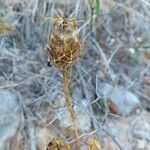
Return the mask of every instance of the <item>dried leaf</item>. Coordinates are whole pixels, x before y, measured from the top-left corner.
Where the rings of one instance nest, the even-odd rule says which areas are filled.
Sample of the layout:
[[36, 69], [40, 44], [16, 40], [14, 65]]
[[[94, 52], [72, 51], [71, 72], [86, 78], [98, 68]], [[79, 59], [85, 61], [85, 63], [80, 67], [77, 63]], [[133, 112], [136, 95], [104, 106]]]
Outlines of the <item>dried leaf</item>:
[[150, 59], [150, 49], [149, 51], [145, 51], [144, 54], [144, 56], [148, 59]]
[[70, 150], [70, 148], [69, 144], [68, 144], [63, 140], [59, 138], [53, 138], [49, 143], [47, 147], [47, 150]]

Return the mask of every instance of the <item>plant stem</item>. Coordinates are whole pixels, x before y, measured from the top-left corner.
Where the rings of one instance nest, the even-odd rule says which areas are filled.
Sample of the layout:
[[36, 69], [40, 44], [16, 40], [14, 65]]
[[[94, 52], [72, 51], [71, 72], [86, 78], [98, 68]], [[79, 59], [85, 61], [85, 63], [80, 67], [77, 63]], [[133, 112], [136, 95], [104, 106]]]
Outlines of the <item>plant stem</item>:
[[80, 141], [78, 137], [79, 137], [78, 133], [77, 124], [77, 118], [76, 113], [73, 106], [73, 102], [70, 94], [69, 85], [70, 77], [69, 73], [68, 73], [64, 71], [63, 72], [63, 77], [64, 91], [65, 96], [66, 100], [66, 103], [68, 111], [69, 112], [72, 119], [73, 125], [75, 131], [75, 135], [77, 139], [77, 150], [80, 150]]

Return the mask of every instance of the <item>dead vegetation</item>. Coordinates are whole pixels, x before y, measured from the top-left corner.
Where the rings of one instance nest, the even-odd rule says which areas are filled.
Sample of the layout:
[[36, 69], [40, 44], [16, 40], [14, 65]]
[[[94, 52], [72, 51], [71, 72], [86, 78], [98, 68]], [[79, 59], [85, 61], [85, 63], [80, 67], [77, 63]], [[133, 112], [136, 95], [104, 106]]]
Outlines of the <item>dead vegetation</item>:
[[12, 31], [10, 25], [5, 21], [1, 19], [0, 22], [0, 35], [2, 35]]
[[78, 58], [80, 57], [82, 49], [82, 46], [79, 38], [77, 34], [78, 34], [77, 25], [78, 21], [74, 18], [65, 18], [64, 14], [62, 12], [62, 16], [57, 19], [53, 19], [53, 26], [50, 33], [49, 37], [49, 41], [46, 49], [49, 55], [48, 58], [50, 62], [53, 66], [57, 68], [62, 72], [63, 76], [64, 92], [66, 100], [66, 105], [72, 119], [74, 129], [77, 140], [77, 145], [78, 145], [77, 149], [80, 149], [80, 142], [78, 138], [79, 137], [78, 133], [77, 122], [77, 116], [75, 111], [74, 110], [74, 106], [70, 92], [69, 87], [70, 77], [72, 66], [77, 59]]
[[47, 150], [57, 150], [61, 149], [66, 150], [70, 150], [70, 146], [67, 144], [61, 139], [55, 139], [57, 138], [53, 139], [52, 139], [48, 145]]

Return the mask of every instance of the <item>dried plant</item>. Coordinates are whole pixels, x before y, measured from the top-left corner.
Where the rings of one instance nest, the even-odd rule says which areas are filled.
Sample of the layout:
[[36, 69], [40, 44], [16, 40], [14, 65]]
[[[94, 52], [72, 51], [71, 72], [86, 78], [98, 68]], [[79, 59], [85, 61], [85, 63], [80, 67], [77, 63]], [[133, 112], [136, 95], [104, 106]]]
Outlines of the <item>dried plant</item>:
[[97, 140], [93, 138], [93, 140], [92, 138], [89, 142], [89, 146], [88, 150], [101, 150], [101, 146], [99, 142], [98, 140], [97, 142]]
[[63, 140], [59, 138], [53, 138], [48, 145], [47, 150], [70, 150], [70, 148], [69, 144], [68, 144]]
[[12, 31], [12, 30], [9, 24], [5, 21], [1, 19], [0, 20], [0, 35], [7, 33]]
[[62, 72], [63, 76], [64, 91], [65, 95], [67, 108], [69, 112], [72, 119], [73, 125], [75, 130], [75, 134], [77, 139], [77, 149], [80, 149], [80, 142], [78, 138], [77, 122], [77, 118], [76, 114], [74, 110], [73, 102], [70, 94], [69, 85], [71, 72], [72, 66], [77, 59], [78, 58], [80, 57], [82, 50], [82, 45], [78, 36], [78, 30], [77, 26], [78, 22], [77, 22], [76, 18], [66, 18], [62, 13], [62, 16], [55, 19], [51, 19], [53, 20], [53, 26], [50, 33], [49, 40], [47, 47], [48, 56], [49, 60], [52, 65], [53, 66], [57, 68]]

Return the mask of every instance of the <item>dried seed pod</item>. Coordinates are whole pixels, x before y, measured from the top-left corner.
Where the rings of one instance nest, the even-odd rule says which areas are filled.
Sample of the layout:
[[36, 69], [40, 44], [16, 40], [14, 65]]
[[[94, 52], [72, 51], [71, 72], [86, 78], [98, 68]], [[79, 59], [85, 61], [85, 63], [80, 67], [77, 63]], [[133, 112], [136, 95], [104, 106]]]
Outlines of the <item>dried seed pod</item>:
[[77, 20], [74, 18], [70, 19], [63, 16], [53, 20], [53, 26], [50, 33], [49, 40], [47, 47], [48, 56], [51, 61], [51, 64], [62, 71], [67, 71], [81, 54], [82, 49], [82, 45], [77, 34]]

